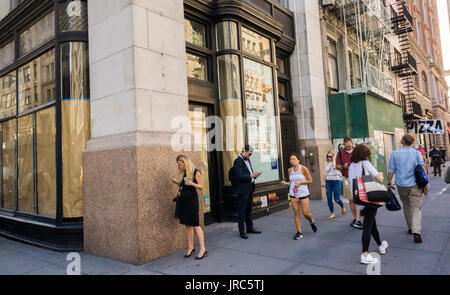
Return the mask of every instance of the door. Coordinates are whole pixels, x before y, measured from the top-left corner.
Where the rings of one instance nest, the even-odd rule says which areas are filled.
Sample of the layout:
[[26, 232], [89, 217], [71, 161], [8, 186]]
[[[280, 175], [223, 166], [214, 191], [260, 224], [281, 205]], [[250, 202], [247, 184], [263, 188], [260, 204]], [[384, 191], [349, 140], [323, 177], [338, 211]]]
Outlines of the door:
[[209, 115], [208, 106], [199, 104], [189, 104], [189, 114], [191, 126], [191, 133], [193, 137], [193, 141], [194, 151], [199, 151], [201, 154], [201, 163], [195, 163], [202, 174], [202, 195], [199, 201], [203, 202], [203, 212], [205, 215], [205, 224], [208, 224], [212, 222], [212, 215], [215, 215], [213, 211], [214, 207], [211, 201], [214, 196], [214, 185], [215, 181], [213, 177], [214, 173], [210, 173], [214, 168], [212, 162], [213, 154], [208, 152], [208, 145], [209, 143], [206, 137], [209, 129], [206, 126], [206, 119]]
[[385, 151], [386, 167], [388, 167], [389, 163], [390, 156], [393, 151], [395, 145], [394, 141], [394, 137], [393, 134], [384, 133], [384, 145]]

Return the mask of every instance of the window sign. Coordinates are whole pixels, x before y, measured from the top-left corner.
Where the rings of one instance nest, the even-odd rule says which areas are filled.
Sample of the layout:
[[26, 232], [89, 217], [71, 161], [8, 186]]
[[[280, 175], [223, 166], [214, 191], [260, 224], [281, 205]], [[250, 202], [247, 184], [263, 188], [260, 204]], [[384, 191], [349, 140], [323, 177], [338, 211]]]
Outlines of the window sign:
[[248, 132], [248, 143], [255, 149], [251, 159], [252, 167], [255, 172], [262, 172], [261, 176], [255, 181], [258, 183], [279, 180], [278, 149], [278, 139], [275, 112], [272, 68], [248, 59], [244, 59], [244, 70], [246, 115]]

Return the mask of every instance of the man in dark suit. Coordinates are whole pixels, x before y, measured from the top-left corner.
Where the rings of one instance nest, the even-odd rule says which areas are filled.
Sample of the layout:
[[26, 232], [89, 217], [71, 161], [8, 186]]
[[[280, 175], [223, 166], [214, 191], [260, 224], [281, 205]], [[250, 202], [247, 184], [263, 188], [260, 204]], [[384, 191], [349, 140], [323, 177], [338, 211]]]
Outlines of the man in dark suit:
[[255, 179], [262, 174], [259, 172], [254, 173], [249, 159], [253, 152], [253, 148], [249, 145], [245, 145], [241, 153], [234, 162], [233, 168], [235, 176], [235, 188], [239, 198], [238, 218], [238, 222], [240, 237], [244, 239], [248, 239], [245, 229], [244, 221], [247, 229], [247, 233], [259, 234], [261, 231], [256, 230], [253, 225], [251, 214], [253, 201], [253, 193], [255, 189]]

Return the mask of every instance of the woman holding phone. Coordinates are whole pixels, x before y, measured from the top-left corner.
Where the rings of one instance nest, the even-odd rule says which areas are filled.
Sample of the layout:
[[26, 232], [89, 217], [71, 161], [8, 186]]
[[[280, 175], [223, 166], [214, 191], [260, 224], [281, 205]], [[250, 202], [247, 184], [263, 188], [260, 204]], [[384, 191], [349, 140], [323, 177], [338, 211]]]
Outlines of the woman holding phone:
[[203, 230], [199, 225], [199, 206], [197, 189], [202, 189], [202, 177], [200, 171], [196, 169], [193, 163], [187, 156], [179, 155], [176, 159], [180, 175], [179, 179], [173, 179], [170, 181], [179, 186], [179, 190], [176, 204], [175, 217], [179, 219], [181, 224], [185, 225], [187, 237], [188, 249], [184, 258], [190, 257], [195, 250], [194, 245], [194, 230], [196, 234], [200, 247], [200, 251], [198, 255], [195, 259], [197, 260], [202, 259], [208, 255], [205, 247]]
[[290, 160], [291, 168], [288, 168], [289, 182], [283, 181], [282, 183], [290, 186], [289, 191], [289, 195], [292, 207], [294, 212], [294, 217], [297, 229], [297, 233], [294, 235], [294, 239], [297, 240], [303, 238], [301, 226], [300, 207], [304, 216], [310, 223], [313, 231], [315, 232], [317, 231], [317, 227], [311, 214], [309, 210], [309, 198], [310, 194], [308, 188], [308, 184], [312, 183], [312, 179], [309, 171], [306, 166], [300, 165], [300, 156], [295, 153], [290, 155]]

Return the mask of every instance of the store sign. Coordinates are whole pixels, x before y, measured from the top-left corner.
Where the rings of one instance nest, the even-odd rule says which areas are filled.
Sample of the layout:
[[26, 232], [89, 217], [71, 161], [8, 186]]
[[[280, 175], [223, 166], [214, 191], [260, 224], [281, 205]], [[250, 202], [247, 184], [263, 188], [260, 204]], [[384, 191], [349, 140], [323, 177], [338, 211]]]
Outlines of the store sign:
[[444, 134], [444, 124], [443, 120], [438, 119], [436, 120], [432, 120], [414, 121], [406, 123], [407, 132], [409, 133], [418, 134]]

